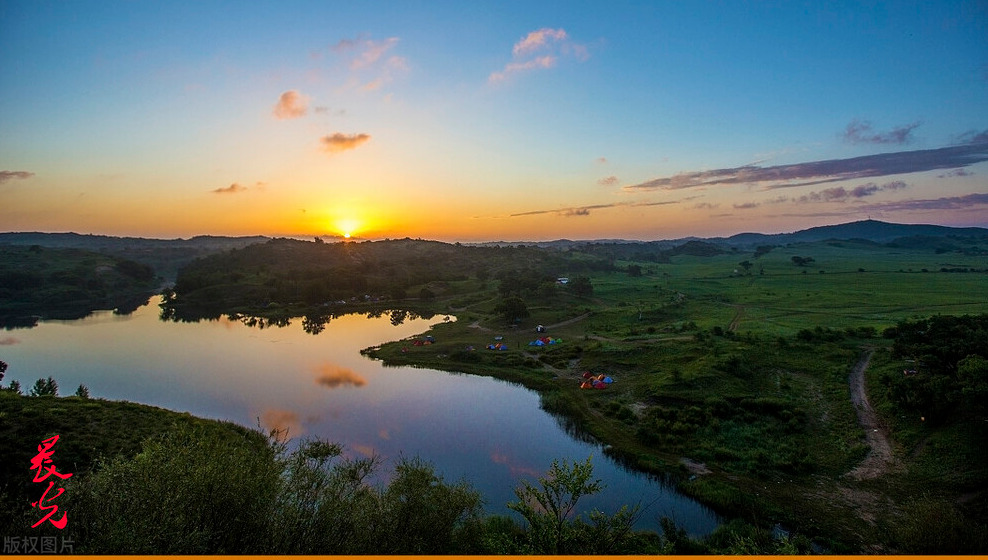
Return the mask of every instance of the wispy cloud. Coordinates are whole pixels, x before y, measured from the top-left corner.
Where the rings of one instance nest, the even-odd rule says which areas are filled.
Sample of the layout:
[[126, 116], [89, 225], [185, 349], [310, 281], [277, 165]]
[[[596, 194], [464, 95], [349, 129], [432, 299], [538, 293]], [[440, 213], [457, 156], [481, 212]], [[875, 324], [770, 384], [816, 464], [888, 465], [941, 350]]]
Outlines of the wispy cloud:
[[517, 217], [550, 214], [554, 214], [566, 217], [572, 217], [589, 216], [592, 210], [596, 210], [623, 207], [647, 207], [679, 204], [683, 200], [675, 200], [673, 201], [649, 202], [620, 202], [574, 207], [570, 207], [547, 210], [535, 210], [512, 214], [509, 217]]
[[976, 175], [975, 173], [965, 169], [955, 169], [942, 174], [938, 175], [938, 178], [959, 177], [963, 177]]
[[371, 136], [365, 133], [353, 134], [346, 134], [338, 132], [333, 134], [325, 136], [321, 139], [321, 143], [324, 150], [330, 153], [337, 153], [354, 149], [358, 147], [369, 140]]
[[[963, 211], [984, 212], [988, 207], [988, 193], [973, 193], [967, 195], [929, 199], [916, 199], [882, 202], [861, 205], [852, 207], [853, 212], [860, 215], [880, 215], [896, 213], [924, 212], [929, 211]], [[779, 216], [792, 217], [846, 217], [848, 213], [848, 208], [842, 207], [838, 209], [807, 213], [805, 212], [779, 214]]]
[[566, 31], [562, 29], [543, 28], [538, 30], [530, 32], [527, 36], [515, 44], [512, 51], [513, 55], [517, 57], [524, 56], [547, 47], [550, 42], [564, 41], [568, 37]]
[[861, 121], [856, 119], [848, 124], [843, 135], [844, 141], [853, 144], [884, 144], [901, 145], [909, 143], [912, 139], [911, 135], [913, 130], [922, 124], [917, 122], [897, 127], [887, 132], [876, 132], [873, 128], [871, 123], [867, 121]]
[[961, 210], [979, 207], [988, 206], [988, 193], [973, 193], [968, 195], [930, 199], [920, 199], [897, 201], [893, 201], [862, 206], [862, 210], [878, 212], [883, 211], [889, 212], [898, 211], [936, 210]]
[[958, 136], [955, 143], [960, 145], [969, 144], [975, 144], [988, 143], [988, 129], [982, 131], [970, 130]]
[[309, 100], [307, 96], [301, 94], [295, 90], [288, 90], [281, 94], [272, 111], [275, 117], [282, 120], [298, 118], [303, 116], [307, 113]]
[[529, 33], [514, 45], [512, 51], [513, 60], [505, 65], [502, 70], [493, 72], [488, 77], [488, 83], [496, 83], [504, 81], [511, 76], [520, 73], [533, 70], [551, 68], [555, 66], [560, 57], [571, 57], [584, 62], [589, 56], [589, 52], [586, 46], [573, 43], [564, 29], [543, 28]]
[[399, 38], [393, 37], [382, 40], [376, 40], [362, 37], [355, 39], [342, 39], [331, 48], [334, 53], [349, 57], [349, 68], [353, 75], [351, 79], [358, 84], [358, 89], [366, 91], [376, 90], [393, 81], [398, 74], [408, 70], [408, 64], [406, 58], [393, 54], [393, 49], [399, 44]]
[[248, 188], [238, 183], [233, 183], [227, 187], [216, 188], [210, 192], [218, 194], [234, 194], [246, 191]]
[[[228, 186], [214, 189], [210, 192], [217, 194], [235, 194], [245, 192], [251, 188], [235, 182]], [[259, 190], [264, 190], [266, 184], [262, 182], [256, 182], [252, 188]]]
[[602, 186], [611, 186], [615, 185], [619, 183], [618, 177], [614, 176], [607, 176], [609, 177], [602, 178], [597, 181], [598, 184]]
[[5, 170], [0, 172], [0, 184], [4, 183], [11, 180], [18, 179], [26, 179], [36, 175], [32, 172], [22, 171], [9, 171]]
[[882, 185], [878, 185], [874, 183], [869, 183], [849, 189], [842, 187], [836, 187], [825, 189], [822, 191], [810, 193], [799, 198], [799, 202], [844, 202], [849, 200], [865, 198], [873, 195], [879, 192], [901, 190], [907, 188], [907, 184], [902, 181], [893, 181]]
[[343, 386], [350, 386], [361, 387], [367, 384], [366, 379], [352, 370], [332, 364], [323, 364], [314, 369], [317, 374], [316, 383], [320, 385], [334, 389]]
[[878, 154], [845, 159], [838, 159], [765, 167], [753, 165], [722, 169], [681, 173], [673, 176], [660, 178], [624, 187], [628, 191], [676, 190], [699, 187], [728, 186], [743, 184], [760, 186], [764, 190], [820, 184], [855, 179], [889, 176], [942, 169], [959, 169], [988, 160], [988, 142], [932, 149]]
[[0, 337], [0, 346], [7, 346], [19, 344], [21, 341], [15, 337], [9, 336]]

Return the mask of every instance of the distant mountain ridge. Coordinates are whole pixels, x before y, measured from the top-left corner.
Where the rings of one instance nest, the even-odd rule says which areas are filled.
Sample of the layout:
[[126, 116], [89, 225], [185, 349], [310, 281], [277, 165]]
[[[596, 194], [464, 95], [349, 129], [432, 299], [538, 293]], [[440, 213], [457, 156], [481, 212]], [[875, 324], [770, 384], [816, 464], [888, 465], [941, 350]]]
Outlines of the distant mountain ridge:
[[672, 239], [648, 241], [615, 239], [581, 240], [576, 241], [567, 239], [537, 242], [508, 242], [504, 241], [483, 243], [475, 243], [470, 245], [498, 245], [503, 246], [526, 245], [565, 250], [582, 246], [615, 244], [642, 245], [657, 249], [670, 249], [696, 242], [700, 242], [738, 247], [754, 247], [760, 245], [777, 245], [791, 243], [859, 239], [880, 243], [886, 243], [899, 239], [925, 237], [966, 237], [977, 238], [988, 237], [988, 228], [976, 227], [957, 227], [923, 224], [899, 224], [869, 219], [841, 224], [814, 227], [789, 233], [769, 234], [747, 232], [733, 235], [729, 237], [714, 237], [706, 238], [694, 236]]
[[[988, 237], [988, 227], [956, 227], [926, 224], [899, 224], [869, 219], [841, 224], [814, 227], [789, 233], [770, 234], [747, 232], [725, 237], [706, 238], [694, 236], [680, 238], [648, 241], [614, 239], [533, 241], [464, 243], [473, 246], [512, 246], [521, 245], [564, 250], [591, 244], [628, 244], [647, 245], [657, 248], [671, 248], [697, 241], [734, 246], [749, 246], [837, 240], [860, 239], [881, 243], [909, 237]], [[189, 238], [162, 239], [70, 233], [10, 232], [0, 234], [0, 244], [77, 248], [100, 251], [128, 249], [193, 248], [219, 250], [242, 247], [271, 240], [265, 236], [247, 236], [235, 237], [202, 235]]]
[[37, 245], [55, 248], [73, 248], [91, 250], [131, 248], [132, 249], [169, 247], [173, 248], [200, 247], [240, 247], [250, 244], [267, 241], [271, 238], [263, 236], [251, 236], [235, 237], [202, 235], [189, 238], [162, 239], [135, 237], [120, 237], [94, 234], [27, 232], [0, 233], [0, 244], [17, 245]]
[[719, 241], [734, 245], [778, 244], [782, 243], [809, 242], [833, 240], [862, 239], [879, 243], [885, 243], [905, 237], [944, 237], [948, 236], [969, 237], [981, 237], [988, 236], [988, 228], [970, 227], [963, 228], [924, 224], [900, 224], [871, 220], [863, 220], [843, 224], [815, 227], [790, 233], [777, 234], [744, 233], [710, 241]]

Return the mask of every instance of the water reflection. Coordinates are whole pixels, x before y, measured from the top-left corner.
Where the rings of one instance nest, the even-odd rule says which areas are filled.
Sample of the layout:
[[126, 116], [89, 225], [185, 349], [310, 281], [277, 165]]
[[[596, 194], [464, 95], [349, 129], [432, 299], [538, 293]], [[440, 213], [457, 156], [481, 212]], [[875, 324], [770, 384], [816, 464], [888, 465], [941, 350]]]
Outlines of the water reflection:
[[316, 368], [317, 377], [315, 382], [319, 385], [333, 389], [343, 386], [350, 386], [361, 387], [367, 384], [367, 380], [352, 370], [333, 364], [328, 363], [322, 364]]
[[564, 419], [544, 412], [538, 394], [496, 379], [405, 367], [386, 367], [361, 355], [360, 350], [386, 341], [422, 337], [433, 322], [414, 313], [386, 309], [347, 315], [338, 309], [310, 315], [309, 323], [320, 326], [316, 335], [299, 322], [236, 315], [194, 318], [189, 315], [161, 315], [147, 306], [126, 317], [102, 312], [78, 321], [47, 321], [17, 336], [19, 343], [0, 346], [10, 379], [29, 387], [37, 378], [53, 375], [63, 388], [86, 384], [94, 397], [134, 401], [255, 427], [285, 431], [289, 437], [317, 437], [342, 444], [349, 458], [377, 456], [386, 462], [416, 456], [435, 465], [447, 480], [465, 479], [486, 497], [488, 512], [510, 514], [504, 505], [516, 499], [513, 490], [523, 478], [531, 480], [544, 473], [554, 459], [583, 460], [593, 454], [596, 476], [608, 485], [605, 491], [582, 502], [580, 506], [614, 513], [621, 505], [656, 502], [642, 519], [642, 527], [658, 529], [658, 515], [674, 517], [693, 534], [709, 533], [718, 522], [710, 511], [650, 477], [629, 471], [607, 457], [607, 452]]

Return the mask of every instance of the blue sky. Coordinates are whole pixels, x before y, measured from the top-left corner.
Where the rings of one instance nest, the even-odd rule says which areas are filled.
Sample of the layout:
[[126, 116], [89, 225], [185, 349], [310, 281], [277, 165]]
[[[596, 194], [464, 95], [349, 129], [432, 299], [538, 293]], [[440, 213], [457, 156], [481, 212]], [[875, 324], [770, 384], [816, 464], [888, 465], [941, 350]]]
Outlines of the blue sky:
[[633, 2], [359, 2], [0, 2], [0, 221], [6, 231], [40, 230], [168, 237], [202, 234], [341, 235], [469, 240], [621, 237], [650, 239], [756, 231], [777, 232], [871, 217], [900, 222], [988, 226], [988, 8], [984, 2], [889, 3]]

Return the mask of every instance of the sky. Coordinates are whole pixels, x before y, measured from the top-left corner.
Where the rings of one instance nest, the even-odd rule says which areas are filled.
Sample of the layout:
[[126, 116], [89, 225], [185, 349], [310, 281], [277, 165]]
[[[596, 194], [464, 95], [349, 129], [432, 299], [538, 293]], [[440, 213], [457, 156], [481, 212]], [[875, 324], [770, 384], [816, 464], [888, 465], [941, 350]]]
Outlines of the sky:
[[166, 238], [202, 235], [253, 235], [369, 239], [409, 237], [453, 241], [714, 237], [744, 232], [778, 233], [865, 219], [964, 226], [988, 226], [988, 2], [887, 2], [458, 1], [346, 2], [312, 1], [0, 1], [0, 231], [44, 231]]

